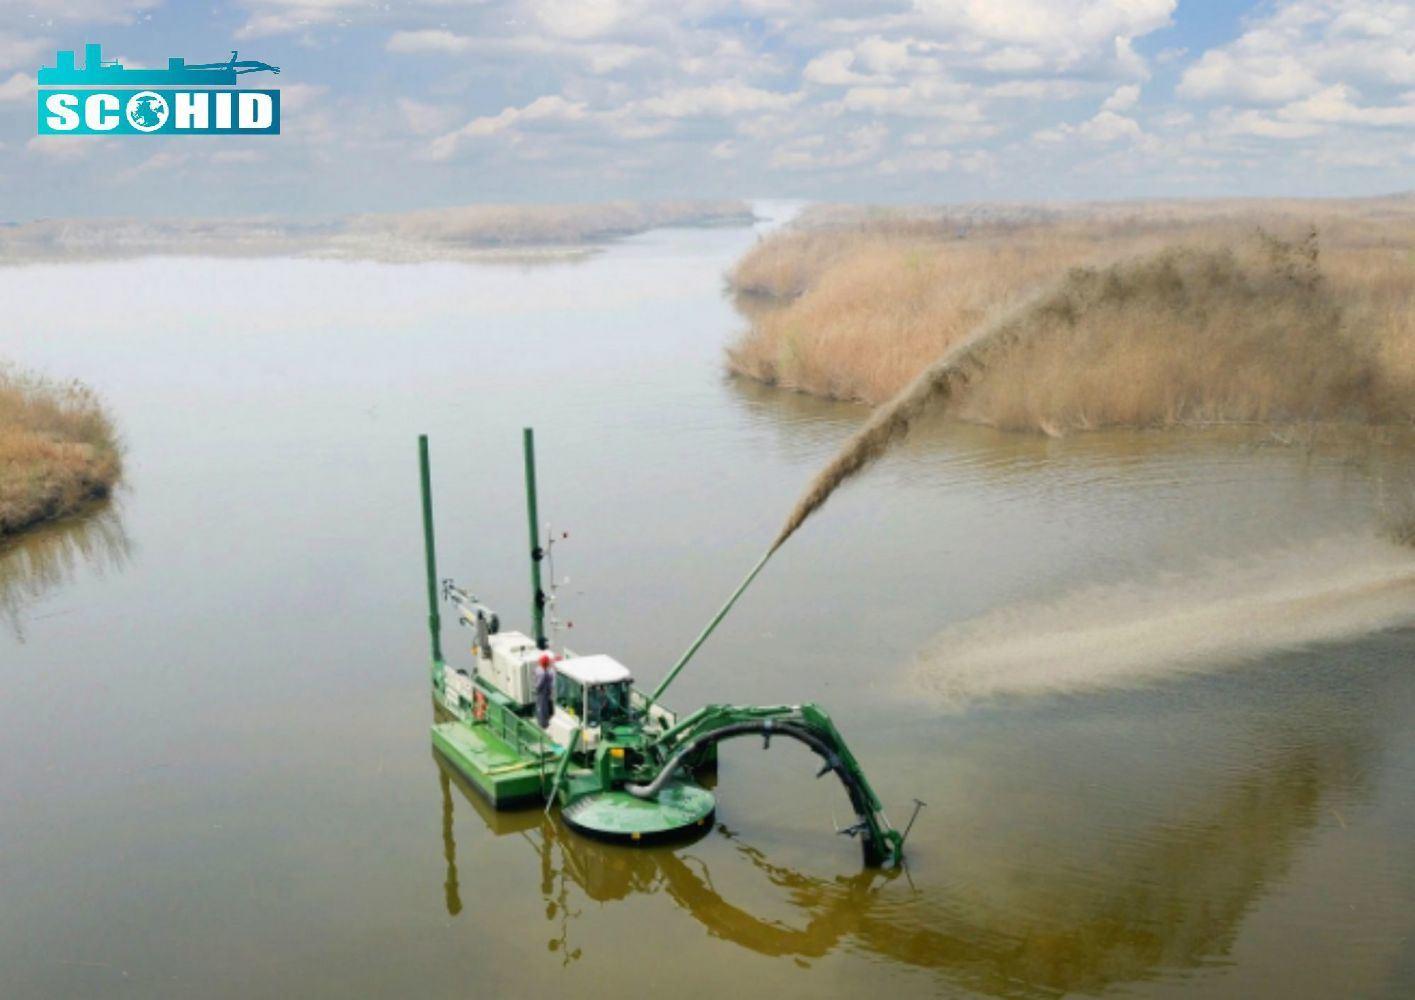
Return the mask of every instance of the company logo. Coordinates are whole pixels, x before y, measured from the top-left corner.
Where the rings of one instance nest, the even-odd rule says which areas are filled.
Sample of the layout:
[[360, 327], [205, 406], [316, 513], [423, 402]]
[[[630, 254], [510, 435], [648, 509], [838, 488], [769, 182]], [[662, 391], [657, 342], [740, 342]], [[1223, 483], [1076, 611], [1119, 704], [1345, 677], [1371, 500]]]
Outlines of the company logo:
[[42, 135], [145, 134], [280, 134], [279, 89], [239, 89], [238, 76], [255, 72], [280, 73], [279, 67], [253, 60], [238, 60], [235, 50], [227, 62], [190, 64], [180, 57], [169, 58], [166, 69], [129, 68], [116, 61], [104, 61], [98, 43], [85, 45], [84, 66], [77, 67], [75, 51], [58, 51], [54, 67], [42, 67], [38, 72], [37, 132]]

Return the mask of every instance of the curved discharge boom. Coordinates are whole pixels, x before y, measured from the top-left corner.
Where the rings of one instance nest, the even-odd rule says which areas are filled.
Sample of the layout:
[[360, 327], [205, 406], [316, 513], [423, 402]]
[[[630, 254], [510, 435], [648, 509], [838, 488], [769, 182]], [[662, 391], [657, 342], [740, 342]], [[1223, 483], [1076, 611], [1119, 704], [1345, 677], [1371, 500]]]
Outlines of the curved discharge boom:
[[800, 741], [822, 758], [823, 764], [816, 777], [834, 772], [846, 790], [856, 814], [856, 823], [838, 832], [850, 836], [860, 836], [866, 866], [894, 866], [902, 858], [903, 836], [892, 828], [873, 789], [827, 713], [811, 703], [800, 706], [751, 707], [710, 705], [687, 717], [644, 750], [660, 763], [655, 777], [644, 783], [625, 783], [624, 790], [639, 798], [653, 799], [688, 760], [723, 740], [761, 734], [765, 750], [774, 735]]

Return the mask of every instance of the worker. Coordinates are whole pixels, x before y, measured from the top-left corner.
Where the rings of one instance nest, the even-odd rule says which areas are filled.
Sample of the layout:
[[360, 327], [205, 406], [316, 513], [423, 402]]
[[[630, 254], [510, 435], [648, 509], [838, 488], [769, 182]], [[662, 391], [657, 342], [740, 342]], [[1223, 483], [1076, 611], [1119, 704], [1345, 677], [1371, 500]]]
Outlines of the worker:
[[542, 653], [534, 672], [534, 687], [536, 702], [536, 715], [538, 724], [543, 730], [547, 727], [551, 714], [555, 683], [555, 671], [552, 657], [547, 653]]

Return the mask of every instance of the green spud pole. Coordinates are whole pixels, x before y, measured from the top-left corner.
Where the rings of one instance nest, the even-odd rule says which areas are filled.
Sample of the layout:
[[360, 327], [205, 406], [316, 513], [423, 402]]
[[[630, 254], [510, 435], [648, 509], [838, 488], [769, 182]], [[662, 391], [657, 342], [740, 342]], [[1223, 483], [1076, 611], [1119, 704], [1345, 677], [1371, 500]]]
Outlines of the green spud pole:
[[432, 655], [435, 663], [440, 665], [443, 661], [440, 639], [440, 618], [438, 606], [436, 559], [430, 479], [428, 438], [425, 434], [419, 436], [422, 511], [425, 549], [427, 594], [429, 610], [428, 625], [430, 634]]
[[542, 589], [540, 567], [544, 552], [539, 543], [539, 535], [533, 429], [527, 426], [523, 431], [525, 473], [530, 547], [534, 637], [538, 649], [546, 649], [548, 645], [544, 630], [544, 611], [546, 599]]

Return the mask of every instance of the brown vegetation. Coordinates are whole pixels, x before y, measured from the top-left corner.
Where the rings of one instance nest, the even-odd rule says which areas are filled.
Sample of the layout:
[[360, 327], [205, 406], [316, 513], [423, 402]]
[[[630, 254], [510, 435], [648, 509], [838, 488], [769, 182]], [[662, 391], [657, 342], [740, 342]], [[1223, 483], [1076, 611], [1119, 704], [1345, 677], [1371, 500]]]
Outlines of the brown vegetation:
[[956, 416], [1001, 427], [1059, 432], [1120, 424], [1142, 426], [1218, 421], [1342, 420], [1407, 423], [1415, 420], [1415, 199], [1334, 202], [1254, 202], [1084, 206], [1064, 210], [986, 207], [962, 210], [822, 210], [757, 245], [735, 268], [729, 281], [747, 303], [751, 326], [728, 352], [732, 370], [769, 382], [819, 394], [878, 403], [892, 398], [938, 359], [967, 350], [967, 385], [951, 385], [949, 405]]
[[29, 526], [77, 511], [91, 500], [107, 496], [121, 472], [121, 455], [110, 419], [91, 390], [77, 382], [59, 383], [0, 369], [0, 538]]

